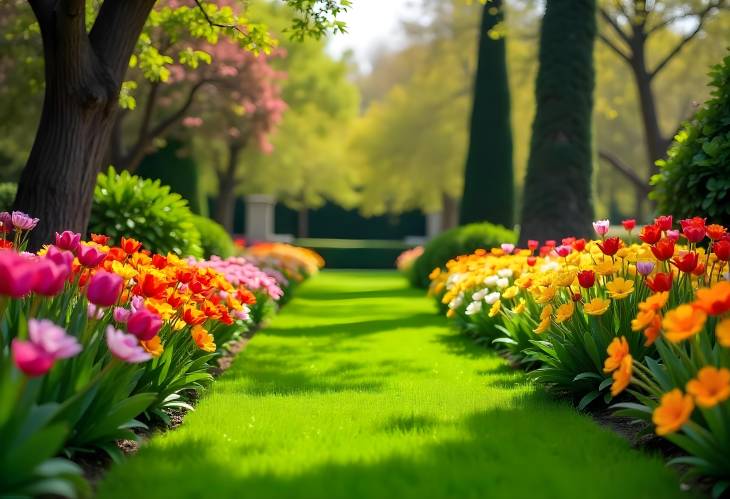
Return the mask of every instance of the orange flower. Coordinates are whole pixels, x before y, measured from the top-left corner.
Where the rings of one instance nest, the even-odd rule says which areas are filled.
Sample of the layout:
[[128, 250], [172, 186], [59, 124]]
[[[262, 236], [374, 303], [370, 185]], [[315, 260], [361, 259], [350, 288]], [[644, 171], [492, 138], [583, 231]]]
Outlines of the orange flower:
[[684, 304], [666, 313], [662, 322], [662, 326], [665, 331], [665, 335], [669, 341], [676, 343], [680, 342], [689, 338], [701, 331], [707, 319], [707, 315], [704, 311], [687, 304]]
[[669, 292], [665, 291], [661, 292], [658, 292], [650, 296], [643, 302], [639, 303], [638, 307], [641, 310], [649, 310], [658, 311], [662, 309], [665, 305], [668, 300], [669, 296]]
[[696, 293], [696, 299], [693, 305], [710, 315], [720, 315], [730, 310], [730, 281], [720, 281], [711, 287], [698, 289]]
[[726, 347], [730, 347], [730, 318], [726, 318], [717, 324], [715, 332], [717, 340], [721, 346]]
[[632, 331], [640, 331], [652, 324], [657, 315], [654, 310], [640, 310], [637, 315], [636, 318], [631, 321], [631, 325]]
[[132, 238], [121, 237], [121, 241], [120, 245], [124, 252], [130, 255], [138, 251], [142, 246], [140, 242]]
[[213, 336], [204, 328], [201, 326], [197, 325], [191, 329], [191, 335], [198, 348], [207, 352], [215, 352], [216, 348]]
[[142, 348], [153, 357], [158, 357], [165, 351], [161, 343], [160, 337], [156, 335], [149, 340], [145, 341], [140, 341]]
[[612, 372], [620, 367], [624, 358], [630, 354], [629, 349], [629, 344], [624, 336], [614, 338], [607, 349], [609, 356], [605, 361], [604, 366], [604, 372], [608, 373]]
[[727, 399], [730, 398], [730, 370], [723, 368], [718, 368], [711, 366], [706, 366], [699, 371], [696, 379], [690, 380], [687, 384], [686, 389], [689, 394], [693, 395], [698, 406], [706, 408], [710, 408]]
[[631, 381], [633, 366], [633, 359], [631, 355], [627, 354], [622, 358], [620, 366], [612, 375], [614, 381], [611, 387], [611, 395], [615, 397], [628, 387]]
[[656, 434], [662, 436], [678, 431], [689, 419], [694, 409], [694, 403], [691, 395], [684, 395], [680, 389], [675, 388], [671, 391], [662, 395], [659, 406], [653, 411], [652, 420], [656, 426]]
[[661, 315], [656, 314], [654, 317], [651, 324], [643, 331], [644, 336], [646, 337], [645, 346], [649, 346], [654, 343], [659, 336], [660, 335], [662, 319]]
[[163, 297], [165, 290], [167, 289], [168, 283], [152, 274], [147, 273], [138, 279], [138, 284], [134, 286], [133, 291], [136, 294], [151, 298], [158, 298]]
[[187, 324], [195, 326], [201, 324], [205, 322], [207, 318], [206, 314], [201, 311], [195, 307], [191, 306], [185, 306], [182, 318]]
[[706, 231], [708, 236], [713, 240], [719, 240], [724, 236], [726, 232], [726, 228], [721, 225], [717, 224], [711, 224], [706, 227]]

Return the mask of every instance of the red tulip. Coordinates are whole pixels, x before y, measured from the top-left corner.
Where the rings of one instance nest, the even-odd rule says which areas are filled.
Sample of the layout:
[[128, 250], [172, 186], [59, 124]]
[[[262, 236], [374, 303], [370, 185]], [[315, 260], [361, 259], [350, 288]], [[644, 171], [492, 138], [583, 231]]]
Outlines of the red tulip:
[[651, 250], [654, 255], [658, 260], [663, 261], [668, 260], [674, 256], [675, 242], [668, 238], [664, 238], [659, 241], [653, 246], [651, 246]]
[[142, 243], [132, 238], [128, 238], [122, 237], [121, 240], [120, 247], [129, 255], [130, 255], [138, 251], [142, 247]]
[[670, 272], [664, 273], [658, 272], [652, 277], [647, 277], [646, 282], [650, 289], [654, 292], [662, 292], [671, 290], [673, 279], [673, 274]]
[[103, 246], [107, 246], [109, 242], [109, 236], [96, 234], [92, 233], [92, 241], [98, 244]]
[[679, 270], [683, 272], [690, 273], [696, 268], [698, 264], [699, 258], [698, 254], [694, 252], [689, 252], [673, 259], [673, 263], [676, 265]]
[[104, 271], [98, 271], [90, 279], [87, 290], [87, 297], [90, 302], [98, 306], [107, 307], [114, 305], [117, 301], [121, 293], [124, 281], [119, 275]]
[[574, 250], [577, 252], [582, 252], [585, 248], [586, 244], [586, 240], [584, 239], [579, 239], [575, 241], [574, 241], [572, 245]]
[[601, 243], [597, 243], [597, 244], [603, 253], [608, 256], [612, 256], [616, 254], [621, 247], [622, 243], [621, 239], [617, 237], [610, 237], [612, 238], [607, 238]]
[[622, 221], [622, 224], [624, 228], [624, 229], [630, 232], [635, 228], [636, 224], [636, 220], [634, 219], [629, 219]]
[[659, 229], [663, 231], [670, 230], [673, 224], [673, 217], [670, 215], [666, 216], [660, 216], [655, 218], [655, 223], [659, 228]]
[[693, 225], [689, 225], [684, 227], [682, 232], [685, 238], [691, 243], [696, 243], [701, 241], [705, 238], [706, 230], [704, 226]]
[[533, 251], [539, 247], [539, 241], [535, 240], [528, 240], [528, 249], [532, 250]]
[[578, 272], [577, 276], [580, 286], [587, 289], [592, 287], [595, 282], [595, 272], [591, 270], [584, 270], [579, 272]]
[[659, 225], [647, 225], [642, 228], [640, 232], [639, 237], [642, 241], [648, 244], [655, 244], [661, 238], [661, 234], [662, 230]]
[[531, 256], [527, 258], [527, 262], [528, 266], [533, 266], [536, 264], [537, 258], [538, 257], [532, 256]]
[[717, 241], [712, 244], [712, 250], [720, 261], [724, 261], [726, 262], [730, 260], [730, 241], [726, 240], [720, 240], [722, 241]]

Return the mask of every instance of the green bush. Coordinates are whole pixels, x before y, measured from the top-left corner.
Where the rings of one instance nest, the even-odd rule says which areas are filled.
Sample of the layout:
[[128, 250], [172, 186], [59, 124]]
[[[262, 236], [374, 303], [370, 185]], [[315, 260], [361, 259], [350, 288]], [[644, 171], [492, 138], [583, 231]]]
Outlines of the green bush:
[[193, 221], [193, 215], [186, 200], [176, 193], [171, 193], [169, 186], [162, 186], [159, 181], [144, 180], [125, 171], [119, 174], [111, 166], [107, 173], [99, 175], [94, 195], [89, 232], [106, 234], [118, 242], [121, 236], [132, 237], [142, 242], [146, 249], [163, 254], [170, 252], [183, 256], [202, 256], [200, 234]]
[[712, 96], [675, 137], [675, 141], [668, 152], [668, 160], [657, 162], [661, 171], [651, 179], [655, 189], [649, 196], [656, 201], [659, 212], [673, 215], [680, 218], [696, 216], [706, 217], [713, 222], [727, 225], [730, 221], [730, 55], [726, 55], [722, 63], [712, 68], [710, 86], [713, 87]]
[[426, 244], [423, 254], [417, 259], [412, 268], [409, 279], [414, 286], [424, 288], [428, 287], [429, 283], [428, 275], [437, 267], [443, 268], [449, 260], [459, 255], [470, 253], [480, 248], [487, 249], [498, 246], [502, 243], [514, 243], [517, 235], [512, 231], [501, 226], [488, 223], [476, 223], [454, 228], [439, 235]]
[[197, 215], [193, 215], [193, 223], [200, 233], [204, 259], [215, 255], [226, 259], [234, 254], [234, 244], [232, 239], [224, 227], [209, 218]]
[[10, 182], [0, 183], [0, 211], [9, 211], [13, 204], [17, 189], [17, 184]]

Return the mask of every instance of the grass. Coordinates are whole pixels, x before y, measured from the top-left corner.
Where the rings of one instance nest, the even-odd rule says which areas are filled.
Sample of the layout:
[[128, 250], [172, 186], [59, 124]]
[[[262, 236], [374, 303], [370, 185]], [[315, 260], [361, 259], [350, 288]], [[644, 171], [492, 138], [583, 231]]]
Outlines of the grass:
[[658, 458], [631, 449], [625, 441], [568, 406], [551, 399], [498, 357], [448, 329], [445, 320], [434, 314], [433, 304], [418, 291], [406, 289], [401, 276], [386, 272], [326, 272], [300, 288], [298, 295], [268, 329], [259, 333], [178, 430], [153, 438], [136, 456], [113, 468], [99, 487], [99, 497], [252, 498], [473, 498], [668, 498], [689, 496], [679, 491], [678, 477]]

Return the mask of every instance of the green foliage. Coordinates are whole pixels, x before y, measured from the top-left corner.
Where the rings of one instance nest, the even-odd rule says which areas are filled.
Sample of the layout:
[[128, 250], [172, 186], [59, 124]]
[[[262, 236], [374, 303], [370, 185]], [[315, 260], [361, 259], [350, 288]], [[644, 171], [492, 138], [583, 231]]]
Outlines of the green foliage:
[[193, 215], [188, 206], [188, 202], [178, 194], [170, 192], [170, 187], [161, 185], [160, 181], [144, 180], [125, 171], [119, 174], [111, 166], [106, 174], [100, 173], [95, 190], [89, 232], [109, 235], [117, 242], [121, 236], [132, 237], [143, 243], [146, 249], [163, 254], [170, 252], [183, 256], [202, 256], [202, 249], [200, 245], [200, 235], [193, 222]]
[[727, 225], [730, 221], [730, 55], [726, 55], [722, 63], [713, 67], [710, 73], [711, 78], [712, 96], [675, 137], [674, 142], [668, 152], [668, 159], [657, 162], [661, 171], [651, 179], [655, 189], [649, 197], [657, 201], [658, 212], [674, 215], [679, 218], [688, 218], [694, 216], [703, 216], [713, 221]]
[[556, 239], [567, 234], [580, 237], [589, 234], [593, 217], [592, 192], [592, 120], [594, 77], [593, 50], [596, 31], [596, 0], [581, 0], [570, 2], [548, 1], [540, 35], [540, 62], [535, 91], [537, 105], [524, 190], [523, 206], [521, 216], [521, 239]]
[[4, 182], [0, 184], [0, 211], [8, 211], [11, 207], [14, 201], [17, 189], [17, 184], [10, 182]]
[[485, 5], [480, 33], [479, 56], [471, 121], [471, 137], [466, 166], [460, 216], [460, 223], [464, 224], [473, 222], [488, 221], [511, 227], [514, 223], [513, 216], [514, 190], [512, 138], [510, 118], [510, 95], [507, 74], [505, 37], [494, 35], [495, 28], [503, 23], [504, 9], [501, 0], [494, 0]]
[[430, 282], [428, 276], [435, 268], [442, 268], [451, 259], [457, 256], [470, 253], [480, 248], [487, 249], [498, 246], [502, 243], [513, 243], [517, 240], [514, 231], [489, 223], [479, 223], [466, 225], [449, 230], [432, 239], [429, 243], [425, 245], [423, 254], [418, 258], [414, 264], [409, 278], [412, 285], [423, 288], [427, 288]]
[[201, 243], [203, 251], [203, 257], [207, 259], [213, 256], [218, 256], [222, 258], [227, 258], [233, 255], [234, 251], [234, 244], [232, 239], [224, 227], [212, 220], [206, 217], [194, 215], [192, 219], [194, 225], [199, 232], [201, 237]]

